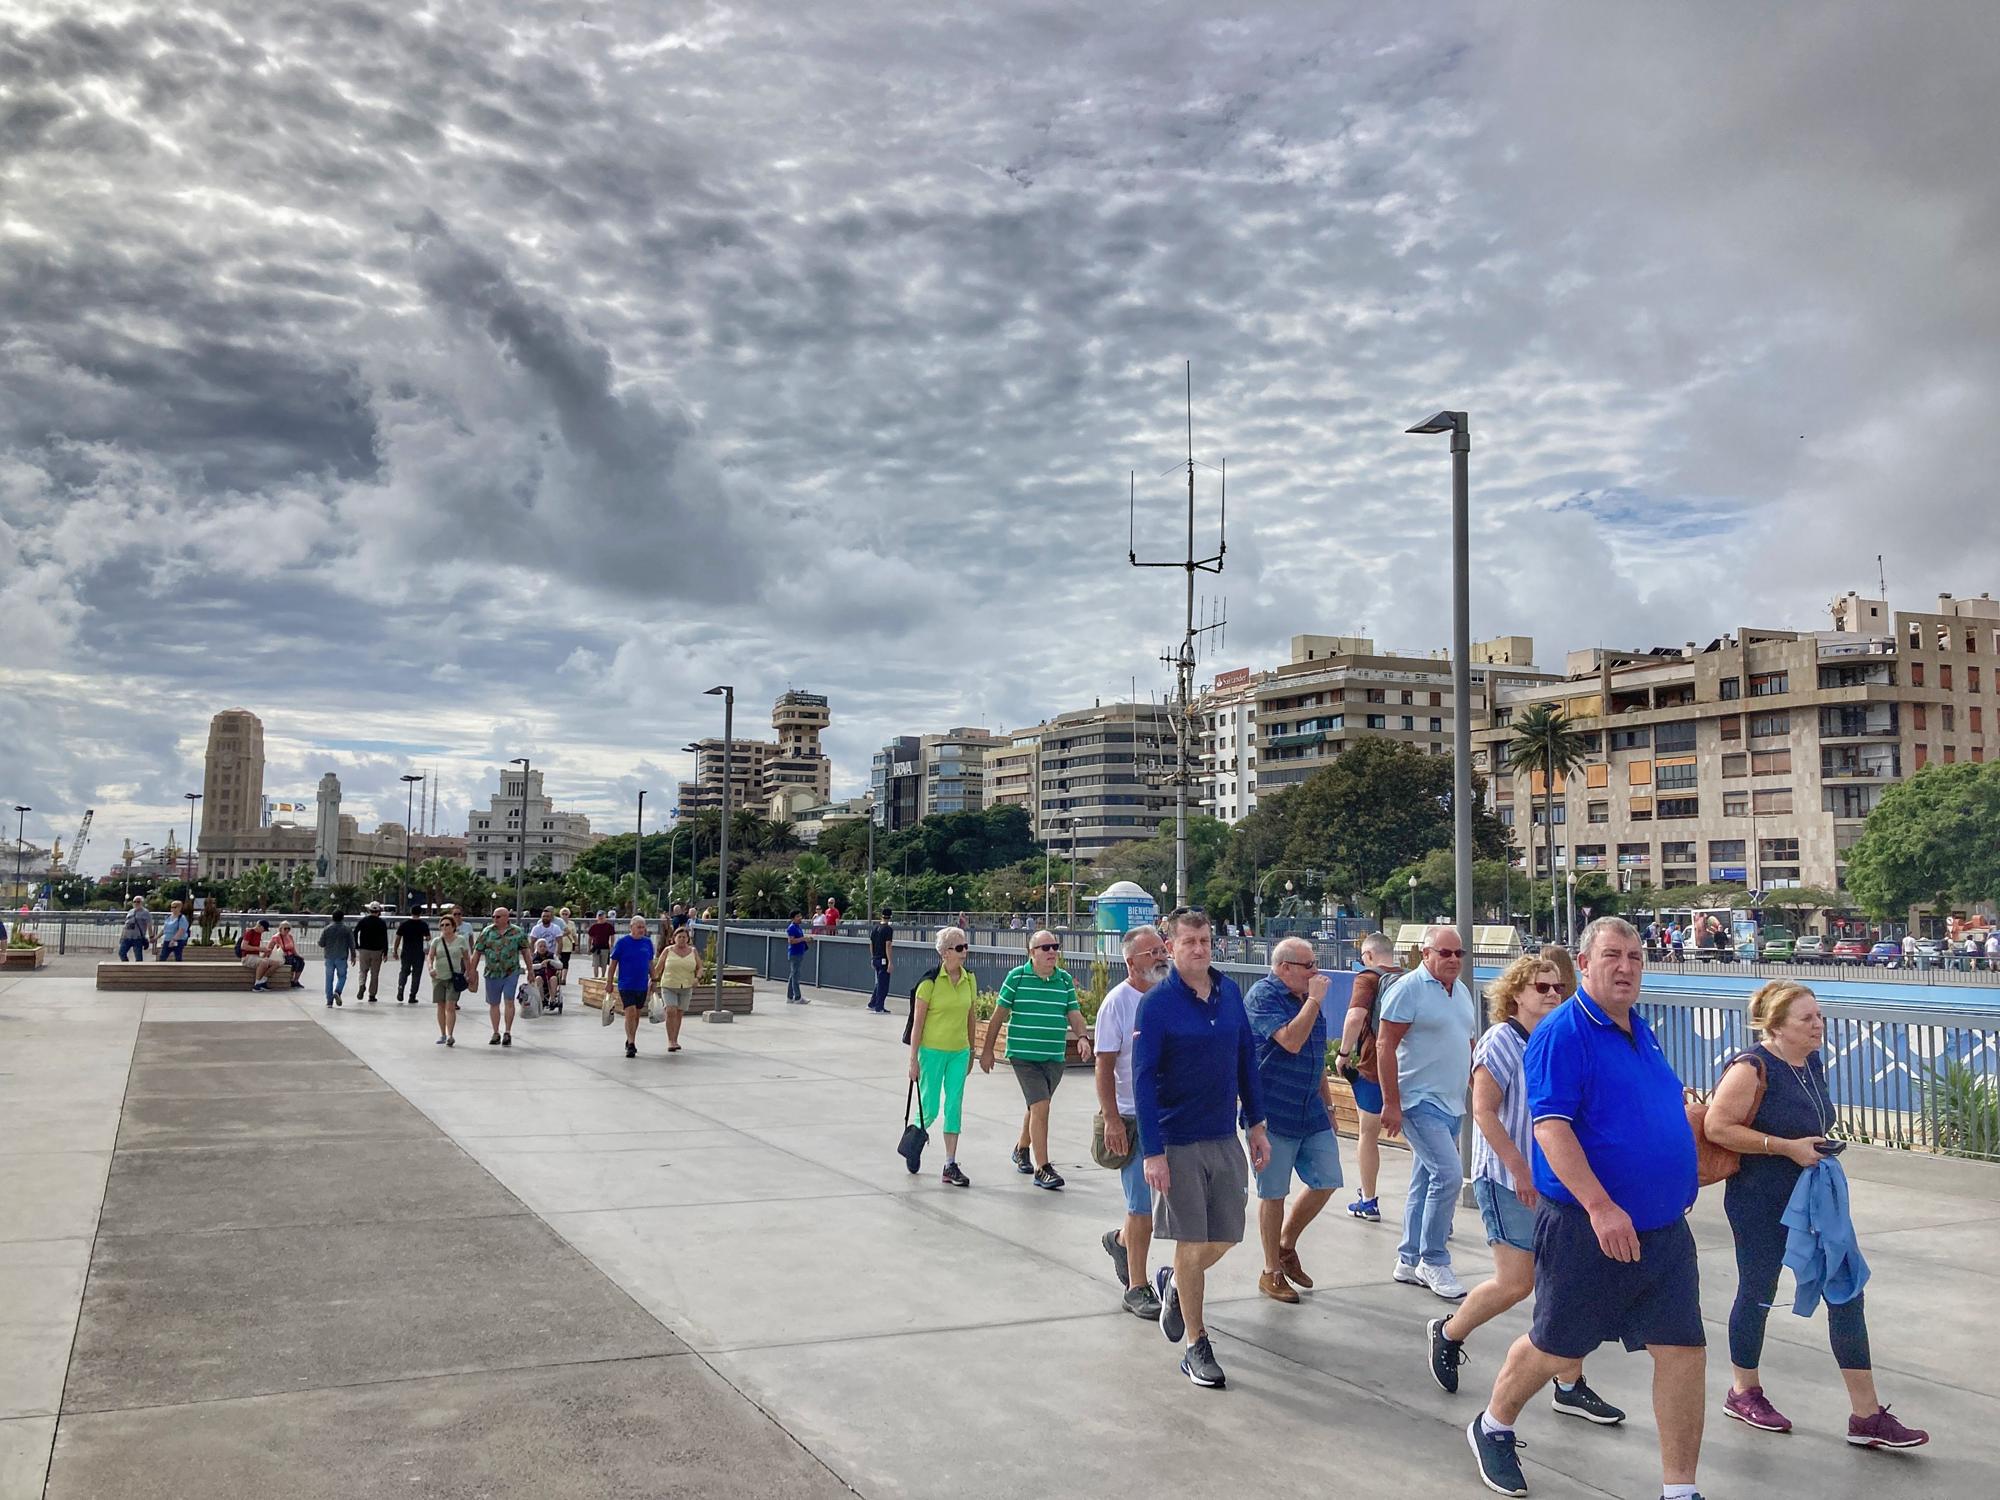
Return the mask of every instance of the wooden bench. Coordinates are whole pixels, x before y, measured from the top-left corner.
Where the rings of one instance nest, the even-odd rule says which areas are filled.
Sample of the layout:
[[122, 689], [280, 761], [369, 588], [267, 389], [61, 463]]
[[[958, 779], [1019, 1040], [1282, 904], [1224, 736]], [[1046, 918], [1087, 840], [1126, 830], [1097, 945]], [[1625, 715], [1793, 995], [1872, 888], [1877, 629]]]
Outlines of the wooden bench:
[[[255, 981], [254, 971], [237, 960], [226, 958], [189, 958], [183, 961], [101, 962], [96, 967], [96, 988], [101, 991], [250, 991]], [[287, 969], [272, 974], [269, 987], [274, 990], [298, 987], [299, 978]]]
[[[731, 966], [725, 969], [722, 990], [722, 1010], [736, 1014], [748, 1015], [753, 1012], [755, 971], [747, 967]], [[604, 1002], [607, 981], [585, 976], [579, 982], [580, 997], [586, 1007], [601, 1008]], [[709, 1010], [715, 1006], [713, 979], [709, 977], [697, 986], [691, 999], [690, 1013]]]

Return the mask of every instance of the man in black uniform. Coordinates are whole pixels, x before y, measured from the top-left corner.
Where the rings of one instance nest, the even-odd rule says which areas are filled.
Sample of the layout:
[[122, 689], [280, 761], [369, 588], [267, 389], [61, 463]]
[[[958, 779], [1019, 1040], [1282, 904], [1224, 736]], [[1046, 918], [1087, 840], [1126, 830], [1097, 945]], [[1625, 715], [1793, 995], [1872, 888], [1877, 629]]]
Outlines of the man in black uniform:
[[878, 1013], [887, 1013], [887, 998], [893, 971], [893, 947], [894, 931], [891, 913], [884, 909], [870, 929], [869, 939], [875, 975], [875, 983], [868, 1009]]
[[420, 988], [424, 982], [423, 966], [430, 933], [427, 923], [414, 911], [398, 925], [393, 942], [400, 964], [397, 982], [397, 1001], [402, 1003], [406, 981], [408, 986], [408, 1004], [419, 1004]]

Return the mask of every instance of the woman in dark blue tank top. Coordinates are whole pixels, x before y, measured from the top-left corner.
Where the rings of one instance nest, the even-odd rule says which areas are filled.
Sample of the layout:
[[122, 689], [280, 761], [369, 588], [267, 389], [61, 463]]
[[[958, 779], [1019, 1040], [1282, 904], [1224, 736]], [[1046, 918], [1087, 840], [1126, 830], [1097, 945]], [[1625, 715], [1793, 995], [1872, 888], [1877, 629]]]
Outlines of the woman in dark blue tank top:
[[[1786, 1432], [1792, 1425], [1764, 1395], [1758, 1370], [1769, 1309], [1776, 1294], [1788, 1236], [1782, 1219], [1801, 1174], [1821, 1161], [1816, 1144], [1831, 1137], [1838, 1123], [1822, 1055], [1826, 1025], [1813, 991], [1791, 980], [1772, 980], [1751, 997], [1748, 1017], [1760, 1043], [1731, 1061], [1709, 1107], [1706, 1129], [1710, 1140], [1740, 1154], [1740, 1170], [1726, 1182], [1724, 1204], [1734, 1241], [1740, 1282], [1728, 1325], [1734, 1388], [1724, 1402], [1724, 1414], [1760, 1431]], [[1928, 1434], [1902, 1425], [1879, 1403], [1873, 1377], [1862, 1295], [1846, 1303], [1826, 1303], [1831, 1346], [1851, 1399], [1848, 1443], [1866, 1447], [1916, 1447], [1928, 1441]]]

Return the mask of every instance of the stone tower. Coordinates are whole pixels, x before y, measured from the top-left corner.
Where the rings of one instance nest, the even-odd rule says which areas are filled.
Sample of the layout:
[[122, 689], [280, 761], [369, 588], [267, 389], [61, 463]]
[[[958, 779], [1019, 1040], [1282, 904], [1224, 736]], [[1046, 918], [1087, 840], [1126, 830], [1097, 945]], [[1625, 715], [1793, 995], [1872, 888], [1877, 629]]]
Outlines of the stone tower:
[[315, 869], [318, 880], [329, 883], [337, 878], [339, 849], [341, 788], [337, 776], [328, 771], [320, 779], [317, 796], [317, 816], [315, 850]]
[[211, 835], [246, 833], [260, 828], [262, 821], [265, 756], [262, 724], [255, 715], [241, 708], [222, 711], [212, 717], [205, 758], [200, 827], [203, 842]]

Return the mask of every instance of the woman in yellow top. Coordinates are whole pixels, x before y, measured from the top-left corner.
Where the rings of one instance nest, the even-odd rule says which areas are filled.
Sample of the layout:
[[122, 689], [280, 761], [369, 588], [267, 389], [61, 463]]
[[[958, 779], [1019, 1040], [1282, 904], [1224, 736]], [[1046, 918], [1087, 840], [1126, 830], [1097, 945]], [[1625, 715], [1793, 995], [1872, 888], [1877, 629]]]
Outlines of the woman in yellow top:
[[938, 971], [918, 984], [914, 993], [909, 1078], [918, 1084], [918, 1106], [922, 1123], [942, 1123], [947, 1156], [941, 1180], [947, 1186], [970, 1187], [970, 1181], [956, 1163], [965, 1081], [971, 1068], [977, 982], [964, 966], [970, 943], [961, 927], [947, 926], [935, 935], [941, 963]]
[[690, 1003], [694, 988], [700, 982], [703, 964], [699, 952], [692, 947], [692, 928], [684, 925], [673, 930], [671, 946], [665, 949], [655, 961], [652, 978], [655, 985], [662, 993], [670, 1053], [681, 1050], [678, 1039], [685, 1009]]

